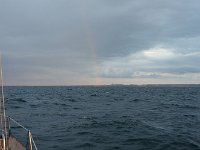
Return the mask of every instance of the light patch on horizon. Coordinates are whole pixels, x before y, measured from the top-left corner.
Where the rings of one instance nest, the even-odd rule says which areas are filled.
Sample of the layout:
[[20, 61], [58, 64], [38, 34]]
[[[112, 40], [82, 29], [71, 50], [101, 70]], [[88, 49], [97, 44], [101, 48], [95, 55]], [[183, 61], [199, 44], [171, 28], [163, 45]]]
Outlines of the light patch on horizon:
[[[125, 78], [130, 79], [130, 83], [137, 78], [137, 83], [157, 83], [157, 80], [164, 80], [160, 83], [168, 83], [168, 80], [173, 80], [174, 83], [188, 83], [189, 80], [192, 83], [200, 83], [199, 80], [200, 72], [200, 68], [196, 67], [200, 58], [199, 52], [186, 53], [184, 54], [179, 52], [175, 50], [170, 49], [161, 47], [156, 47], [150, 49], [131, 54], [127, 56], [123, 57], [119, 57], [107, 60], [102, 63], [103, 68], [100, 74], [102, 77], [107, 78], [123, 79]], [[148, 80], [151, 79], [151, 82]]]
[[163, 48], [153, 48], [155, 49], [150, 49], [143, 52], [144, 54], [144, 56], [148, 57], [146, 58], [159, 59], [170, 59], [174, 57], [175, 57], [175, 55], [172, 50], [167, 49]]

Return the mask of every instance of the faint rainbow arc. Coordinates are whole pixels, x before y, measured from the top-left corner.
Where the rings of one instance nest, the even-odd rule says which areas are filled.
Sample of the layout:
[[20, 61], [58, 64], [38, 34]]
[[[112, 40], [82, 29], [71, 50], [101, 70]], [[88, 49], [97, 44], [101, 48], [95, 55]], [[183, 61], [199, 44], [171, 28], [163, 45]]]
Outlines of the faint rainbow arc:
[[95, 39], [92, 32], [91, 28], [89, 24], [89, 22], [87, 18], [86, 12], [82, 9], [83, 25], [84, 33], [86, 37], [87, 42], [92, 55], [92, 61], [94, 62], [95, 74], [95, 84], [98, 85], [102, 85], [104, 84], [103, 79], [99, 76], [98, 72], [99, 73], [101, 69], [99, 65], [98, 66], [98, 61], [97, 52], [96, 54], [97, 49]]

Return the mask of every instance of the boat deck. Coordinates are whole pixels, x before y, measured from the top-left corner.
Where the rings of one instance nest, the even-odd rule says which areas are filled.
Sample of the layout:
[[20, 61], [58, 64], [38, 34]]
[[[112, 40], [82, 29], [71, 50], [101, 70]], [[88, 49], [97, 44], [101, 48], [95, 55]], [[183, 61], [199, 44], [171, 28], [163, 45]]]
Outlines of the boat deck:
[[[26, 150], [26, 148], [19, 142], [13, 137], [10, 137], [9, 140], [9, 147], [8, 145], [9, 149], [10, 150]], [[3, 140], [1, 137], [0, 142], [0, 150], [4, 150], [3, 147]]]
[[3, 150], [3, 139], [0, 139], [0, 150]]

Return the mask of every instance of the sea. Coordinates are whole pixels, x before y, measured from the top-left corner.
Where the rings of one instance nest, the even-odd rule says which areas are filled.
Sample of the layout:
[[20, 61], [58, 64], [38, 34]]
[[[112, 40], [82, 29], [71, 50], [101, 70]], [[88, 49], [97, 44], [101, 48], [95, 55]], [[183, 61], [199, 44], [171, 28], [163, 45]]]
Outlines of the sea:
[[[5, 102], [7, 115], [19, 122], [27, 128], [30, 129], [38, 150], [200, 150], [200, 85], [143, 85], [139, 86], [133, 85], [109, 85], [107, 86], [44, 86], [36, 86], [32, 87], [20, 86], [13, 87], [9, 86], [5, 87]], [[11, 134], [20, 139], [23, 144], [27, 147], [27, 133], [28, 132], [11, 122]]]

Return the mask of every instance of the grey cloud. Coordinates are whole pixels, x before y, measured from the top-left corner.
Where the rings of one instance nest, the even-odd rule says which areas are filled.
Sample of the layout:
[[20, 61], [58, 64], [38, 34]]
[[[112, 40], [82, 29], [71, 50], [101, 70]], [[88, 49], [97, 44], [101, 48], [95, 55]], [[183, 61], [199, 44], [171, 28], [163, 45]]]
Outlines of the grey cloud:
[[[199, 27], [192, 22], [197, 22], [199, 18], [195, 10], [197, 9], [195, 4], [189, 6], [183, 3], [163, 1], [162, 2], [156, 1], [151, 2], [142, 0], [144, 1], [124, 2], [124, 5], [119, 5], [116, 8], [111, 5], [105, 5], [108, 3], [123, 3], [121, 2], [108, 2], [102, 3], [99, 1], [83, 4], [83, 2], [61, 1], [60, 2], [46, 1], [42, 4], [38, 1], [29, 3], [21, 0], [21, 4], [16, 2], [11, 6], [6, 2], [11, 10], [3, 8], [4, 12], [10, 12], [3, 21], [8, 20], [4, 28], [13, 35], [20, 36], [14, 38], [21, 38], [22, 42], [39, 47], [42, 45], [41, 40], [45, 46], [54, 43], [54, 47], [59, 46], [68, 47], [75, 50], [81, 48], [85, 50], [89, 48], [85, 40], [87, 35], [83, 32], [91, 32], [90, 38], [95, 42], [97, 53], [101, 56], [109, 56], [122, 54], [126, 54], [130, 52], [143, 49], [148, 48], [160, 43], [167, 43], [168, 39], [185, 36], [194, 36], [198, 33]], [[87, 27], [91, 31], [85, 31]]]
[[[24, 0], [16, 1], [13, 0], [9, 1], [0, 1], [0, 49], [5, 57], [5, 64], [8, 80], [20, 76], [22, 77], [28, 74], [36, 75], [45, 74], [50, 74], [57, 69], [64, 77], [69, 72], [72, 74], [83, 74], [89, 77], [98, 74], [99, 67], [102, 68], [101, 64], [115, 57], [125, 58], [132, 54], [137, 53], [143, 50], [152, 48], [158, 45], [174, 49], [179, 53], [186, 53], [199, 51], [199, 26], [200, 18], [198, 14], [200, 13], [199, 7], [199, 1], [194, 0], [190, 1], [184, 0], [176, 0], [178, 1], [166, 0], [161, 1], [157, 0], [150, 1], [148, 0], [129, 0], [125, 1], [113, 0], [95, 0], [97, 1], [89, 0], [81, 1], [65, 0], [53, 1], [47, 0], [39, 1], [41, 0], [29, 1]], [[195, 56], [167, 61], [164, 60], [157, 62], [164, 67], [157, 69], [137, 65], [140, 71], [145, 71], [174, 72], [180, 73], [195, 72], [199, 72], [199, 57]], [[103, 72], [103, 77], [124, 77], [129, 78], [135, 69], [128, 65], [127, 69], [123, 71], [121, 69], [116, 76], [116, 70], [111, 68], [112, 76], [107, 73]], [[174, 68], [172, 66], [175, 62], [178, 66]]]

